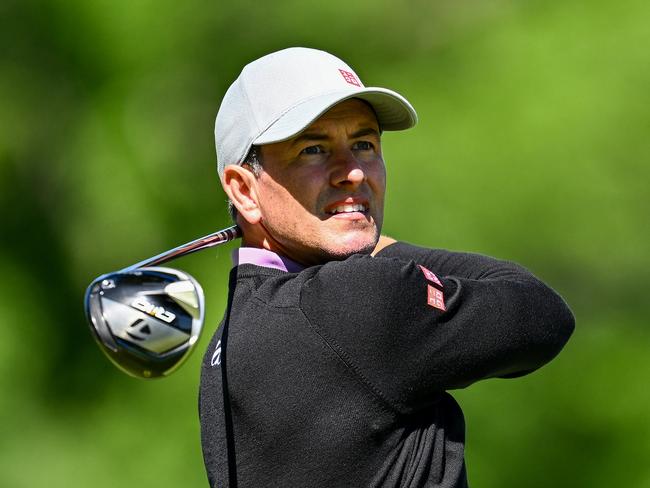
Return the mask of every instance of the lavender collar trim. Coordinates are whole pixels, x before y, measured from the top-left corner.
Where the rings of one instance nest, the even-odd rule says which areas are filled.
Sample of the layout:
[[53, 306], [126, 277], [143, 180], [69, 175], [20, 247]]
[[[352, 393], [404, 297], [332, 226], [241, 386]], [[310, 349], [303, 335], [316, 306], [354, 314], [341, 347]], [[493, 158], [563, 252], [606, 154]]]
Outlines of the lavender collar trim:
[[232, 259], [234, 266], [245, 264], [251, 264], [281, 270], [287, 272], [299, 272], [305, 267], [285, 257], [281, 256], [274, 252], [264, 249], [248, 247], [241, 247], [232, 251]]

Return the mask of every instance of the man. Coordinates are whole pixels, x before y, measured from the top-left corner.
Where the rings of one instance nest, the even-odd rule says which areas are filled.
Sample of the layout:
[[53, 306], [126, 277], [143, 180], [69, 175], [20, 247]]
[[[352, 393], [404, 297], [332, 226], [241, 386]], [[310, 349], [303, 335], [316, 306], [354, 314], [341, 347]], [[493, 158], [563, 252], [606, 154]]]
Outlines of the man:
[[464, 422], [462, 412], [447, 390], [464, 387], [483, 378], [521, 376], [538, 368], [558, 354], [574, 328], [573, 316], [560, 297], [520, 266], [484, 256], [420, 248], [381, 235], [386, 174], [381, 148], [381, 131], [406, 129], [416, 124], [416, 112], [404, 98], [388, 89], [364, 87], [350, 66], [326, 52], [294, 47], [265, 56], [246, 66], [224, 97], [215, 127], [219, 175], [243, 235], [242, 247], [234, 253], [227, 312], [207, 351], [202, 368], [200, 410], [204, 460], [212, 487], [466, 487], [464, 455]]

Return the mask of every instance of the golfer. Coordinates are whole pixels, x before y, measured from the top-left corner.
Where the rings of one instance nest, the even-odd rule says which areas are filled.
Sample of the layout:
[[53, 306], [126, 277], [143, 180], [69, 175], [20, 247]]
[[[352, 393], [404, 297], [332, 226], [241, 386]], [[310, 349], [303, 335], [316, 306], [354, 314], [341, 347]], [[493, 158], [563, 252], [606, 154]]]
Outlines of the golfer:
[[[381, 139], [383, 131], [410, 129], [417, 121], [415, 110], [404, 97], [386, 88], [366, 87], [350, 66], [324, 51], [293, 47], [263, 57], [247, 65], [226, 93], [217, 116], [215, 129], [219, 177], [243, 234], [242, 247], [234, 251], [234, 266], [230, 275], [227, 311], [209, 346], [202, 365], [200, 392], [200, 416], [204, 459], [211, 487], [266, 487], [468, 487], [464, 453], [465, 426], [462, 411], [448, 391], [491, 377], [517, 377], [534, 371], [559, 353], [574, 329], [574, 318], [561, 297], [519, 265], [481, 255], [422, 248], [381, 235], [387, 168], [400, 163], [383, 161]], [[409, 202], [422, 225], [435, 225], [422, 202]]]

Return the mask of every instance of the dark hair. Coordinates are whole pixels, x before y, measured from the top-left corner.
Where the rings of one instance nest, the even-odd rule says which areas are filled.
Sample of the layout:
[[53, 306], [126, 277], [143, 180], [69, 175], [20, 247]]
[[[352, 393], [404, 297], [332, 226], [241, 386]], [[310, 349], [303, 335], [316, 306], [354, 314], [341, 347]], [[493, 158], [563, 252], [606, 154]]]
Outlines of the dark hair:
[[[249, 168], [256, 178], [258, 178], [263, 170], [259, 148], [258, 146], [252, 146], [241, 165], [245, 165], [249, 167]], [[237, 214], [237, 210], [232, 201], [228, 200], [228, 211], [233, 222], [236, 223]]]

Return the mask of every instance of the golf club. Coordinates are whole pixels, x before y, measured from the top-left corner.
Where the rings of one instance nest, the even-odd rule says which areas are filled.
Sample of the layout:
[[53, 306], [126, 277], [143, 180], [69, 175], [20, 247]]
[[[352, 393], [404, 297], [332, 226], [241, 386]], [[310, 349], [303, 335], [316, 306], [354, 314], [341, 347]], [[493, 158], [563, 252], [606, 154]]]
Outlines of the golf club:
[[199, 337], [204, 321], [204, 296], [200, 284], [188, 274], [174, 269], [156, 266], [185, 255], [231, 241], [241, 236], [240, 229], [235, 225], [192, 241], [127, 267], [119, 271], [99, 276], [88, 287], [85, 296], [85, 311], [91, 330], [101, 349], [118, 368], [130, 375], [145, 379], [167, 376], [179, 367], [188, 356]]

